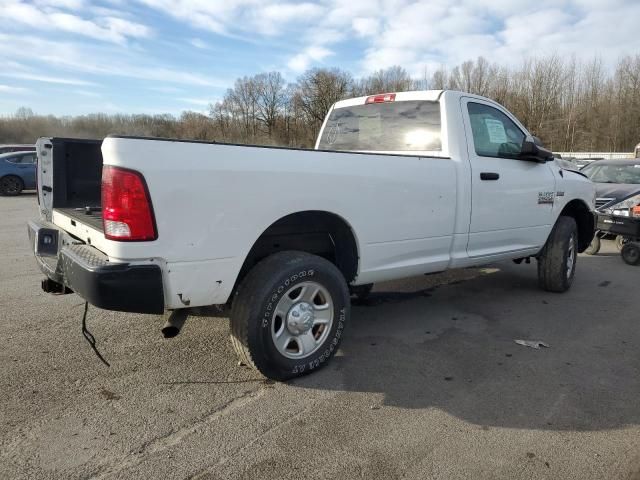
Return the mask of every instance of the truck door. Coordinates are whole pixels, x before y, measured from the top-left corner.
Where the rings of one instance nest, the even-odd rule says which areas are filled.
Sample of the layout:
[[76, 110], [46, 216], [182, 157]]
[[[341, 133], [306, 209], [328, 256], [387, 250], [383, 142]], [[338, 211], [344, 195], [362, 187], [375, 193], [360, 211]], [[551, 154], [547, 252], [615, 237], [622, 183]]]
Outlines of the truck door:
[[472, 178], [471, 187], [472, 204], [467, 252], [471, 258], [503, 254], [507, 256], [540, 248], [544, 245], [551, 227], [553, 202], [555, 197], [555, 179], [549, 164], [517, 159], [522, 143], [527, 134], [509, 114], [492, 103], [469, 97], [461, 99]]

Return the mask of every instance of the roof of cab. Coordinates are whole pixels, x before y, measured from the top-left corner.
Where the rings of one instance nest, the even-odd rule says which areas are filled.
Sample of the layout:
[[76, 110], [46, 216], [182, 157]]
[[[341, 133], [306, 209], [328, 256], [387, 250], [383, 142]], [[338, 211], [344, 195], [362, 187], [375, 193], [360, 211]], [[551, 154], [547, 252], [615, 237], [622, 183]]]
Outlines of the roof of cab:
[[[394, 92], [388, 92], [390, 93], [395, 93], [395, 101], [409, 101], [413, 100], [432, 101], [437, 101], [444, 90], [424, 90], [420, 91]], [[375, 95], [367, 95], [359, 97], [343, 100], [335, 103], [334, 108], [341, 108], [358, 105], [365, 105], [366, 99]]]

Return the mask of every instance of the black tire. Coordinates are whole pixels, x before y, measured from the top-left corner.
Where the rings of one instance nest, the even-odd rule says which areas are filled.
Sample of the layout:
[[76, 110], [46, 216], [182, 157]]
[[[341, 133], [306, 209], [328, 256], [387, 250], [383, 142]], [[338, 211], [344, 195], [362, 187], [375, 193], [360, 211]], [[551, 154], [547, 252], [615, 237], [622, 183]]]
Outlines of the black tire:
[[[272, 255], [263, 260], [252, 269], [243, 280], [237, 290], [231, 310], [231, 338], [232, 344], [241, 362], [254, 368], [268, 378], [281, 381], [308, 374], [325, 365], [338, 349], [350, 314], [350, 303], [348, 287], [342, 273], [330, 262], [318, 256], [298, 251], [284, 251]], [[275, 314], [276, 307], [288, 292], [297, 285], [305, 282], [313, 282], [326, 289], [333, 304], [332, 322], [328, 328], [328, 334], [322, 333], [323, 341], [307, 356], [295, 359], [289, 358], [279, 351], [272, 336], [272, 328], [276, 329], [274, 322], [287, 322]], [[281, 328], [288, 328], [286, 323]]]
[[634, 242], [630, 242], [624, 244], [621, 251], [622, 260], [629, 265], [635, 266], [640, 265], [640, 244]]
[[0, 178], [0, 195], [5, 196], [16, 196], [20, 194], [24, 188], [24, 184], [22, 180], [18, 177], [13, 175], [7, 175], [7, 176]]
[[358, 300], [362, 301], [366, 300], [369, 296], [371, 292], [374, 285], [375, 284], [371, 283], [367, 284], [355, 286], [350, 286], [349, 289], [351, 295], [356, 297]]
[[601, 247], [601, 241], [599, 237], [598, 236], [594, 236], [592, 241], [585, 251], [584, 252], [585, 254], [590, 255], [595, 255], [600, 251]]
[[[538, 281], [540, 288], [547, 291], [561, 293], [566, 291], [571, 287], [575, 274], [578, 246], [577, 225], [573, 217], [560, 216], [557, 221], [538, 259]], [[568, 261], [571, 255], [571, 266]]]

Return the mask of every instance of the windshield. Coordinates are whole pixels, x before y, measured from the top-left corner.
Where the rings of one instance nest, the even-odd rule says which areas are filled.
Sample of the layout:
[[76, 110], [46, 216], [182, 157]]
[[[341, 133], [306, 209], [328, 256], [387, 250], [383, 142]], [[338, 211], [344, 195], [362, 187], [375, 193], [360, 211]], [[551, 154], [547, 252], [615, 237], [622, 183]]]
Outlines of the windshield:
[[400, 101], [397, 102], [378, 103], [339, 108], [332, 111], [324, 129], [319, 144], [319, 149], [332, 150], [376, 151], [441, 151], [441, 130], [440, 107], [438, 102], [424, 101]]
[[593, 164], [587, 167], [582, 170], [593, 182], [600, 183], [631, 184], [640, 184], [640, 163], [631, 163], [628, 165], [599, 165]]

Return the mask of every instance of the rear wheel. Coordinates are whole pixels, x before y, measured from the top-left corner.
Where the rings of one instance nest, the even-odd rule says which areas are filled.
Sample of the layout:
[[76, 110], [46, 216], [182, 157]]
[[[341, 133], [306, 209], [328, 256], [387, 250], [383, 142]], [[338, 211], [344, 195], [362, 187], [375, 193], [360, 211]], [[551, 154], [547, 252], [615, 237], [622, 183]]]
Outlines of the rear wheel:
[[0, 195], [9, 196], [14, 196], [18, 195], [23, 191], [24, 185], [22, 181], [19, 177], [12, 175], [8, 175], [0, 179]]
[[640, 265], [640, 244], [634, 242], [630, 242], [624, 244], [621, 251], [621, 255], [625, 263], [635, 266]]
[[578, 239], [576, 222], [572, 217], [560, 216], [553, 229], [538, 259], [538, 274], [539, 286], [544, 290], [561, 293], [569, 289], [574, 279], [577, 256]]
[[288, 251], [274, 254], [262, 261], [251, 270], [238, 288], [231, 311], [231, 338], [233, 346], [242, 362], [254, 368], [267, 377], [276, 380], [284, 380], [307, 374], [325, 365], [338, 349], [350, 311], [349, 292], [343, 275], [332, 263], [323, 258], [303, 252]]
[[596, 255], [600, 250], [601, 246], [601, 242], [600, 238], [596, 235], [597, 236], [594, 236], [592, 241], [585, 251], [584, 252], [585, 254], [592, 255]]
[[623, 247], [627, 242], [624, 236], [620, 235], [617, 235], [615, 239], [615, 244], [618, 251], [622, 251]]

